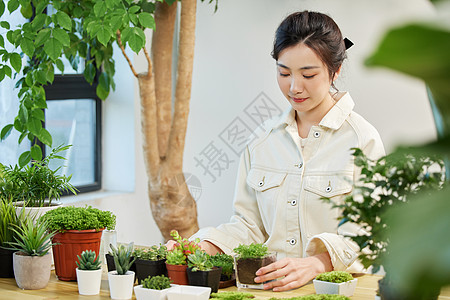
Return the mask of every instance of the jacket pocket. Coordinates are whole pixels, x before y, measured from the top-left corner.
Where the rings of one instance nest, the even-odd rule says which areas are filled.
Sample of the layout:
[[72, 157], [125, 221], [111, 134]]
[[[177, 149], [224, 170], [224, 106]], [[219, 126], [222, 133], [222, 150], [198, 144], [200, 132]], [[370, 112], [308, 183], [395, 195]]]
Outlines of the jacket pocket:
[[345, 195], [351, 192], [352, 186], [351, 176], [339, 175], [323, 175], [321, 176], [311, 175], [305, 177], [304, 186], [304, 207], [303, 216], [306, 226], [306, 231], [308, 239], [315, 235], [325, 232], [337, 233], [338, 219], [340, 211], [322, 200], [323, 197], [329, 198], [333, 198], [332, 201], [341, 201]]
[[283, 188], [282, 187], [287, 174], [288, 173], [280, 173], [252, 168], [250, 170], [246, 180], [248, 185], [255, 191], [255, 194], [262, 221], [266, 231], [270, 234], [274, 228], [275, 219], [278, 213], [277, 205], [278, 199]]

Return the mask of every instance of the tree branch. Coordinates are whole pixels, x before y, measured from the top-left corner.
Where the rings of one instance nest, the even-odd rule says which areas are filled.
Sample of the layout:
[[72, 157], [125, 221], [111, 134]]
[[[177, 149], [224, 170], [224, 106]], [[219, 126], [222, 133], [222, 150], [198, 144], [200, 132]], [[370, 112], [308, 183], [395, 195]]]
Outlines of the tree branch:
[[121, 49], [124, 56], [127, 61], [132, 72], [135, 77], [138, 78], [138, 74], [134, 68], [131, 61], [125, 51], [125, 48], [122, 43], [120, 35], [120, 30], [117, 30], [116, 34], [117, 40], [117, 42], [120, 48]]

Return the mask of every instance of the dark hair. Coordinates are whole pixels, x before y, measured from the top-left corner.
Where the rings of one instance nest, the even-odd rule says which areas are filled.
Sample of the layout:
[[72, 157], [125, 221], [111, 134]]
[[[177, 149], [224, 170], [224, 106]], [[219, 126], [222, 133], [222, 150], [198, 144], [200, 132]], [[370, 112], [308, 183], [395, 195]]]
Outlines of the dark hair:
[[282, 21], [276, 31], [273, 50], [271, 54], [274, 59], [278, 60], [280, 54], [284, 49], [303, 43], [315, 52], [319, 57], [327, 68], [331, 81], [346, 57], [346, 49], [342, 34], [339, 28], [332, 18], [324, 14], [317, 12], [303, 11], [291, 14]]

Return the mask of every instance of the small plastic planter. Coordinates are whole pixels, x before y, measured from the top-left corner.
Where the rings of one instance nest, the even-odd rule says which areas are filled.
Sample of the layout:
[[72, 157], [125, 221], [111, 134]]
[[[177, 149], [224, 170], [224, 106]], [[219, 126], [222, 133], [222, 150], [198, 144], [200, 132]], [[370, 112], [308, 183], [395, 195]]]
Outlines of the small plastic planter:
[[171, 288], [167, 293], [167, 300], [208, 300], [211, 293], [211, 288], [209, 287], [187, 286], [186, 285], [182, 286], [180, 286], [182, 285]]
[[187, 269], [187, 273], [189, 285], [193, 286], [197, 286], [210, 287], [212, 291], [212, 293], [216, 293], [219, 289], [220, 277], [222, 271], [222, 267], [215, 267], [211, 270], [207, 271], [192, 271], [192, 267]]
[[353, 296], [356, 287], [357, 281], [357, 279], [353, 279], [353, 280], [341, 283], [336, 283], [318, 280], [314, 279], [313, 281], [314, 287], [316, 291], [316, 294], [334, 294], [341, 295], [349, 297]]
[[157, 290], [153, 289], [143, 288], [143, 285], [139, 285], [134, 287], [134, 289], [135, 295], [137, 300], [167, 300], [167, 295], [168, 291], [172, 289], [172, 288], [177, 285], [171, 285], [171, 287], [166, 289], [161, 290]]
[[102, 273], [102, 269], [94, 270], [81, 270], [78, 268], [76, 268], [77, 281], [79, 294], [82, 295], [95, 295], [99, 294], [100, 290]]
[[277, 260], [277, 252], [272, 252], [261, 258], [251, 258], [241, 259], [234, 255], [234, 260], [236, 279], [236, 284], [238, 288], [263, 289], [263, 283], [258, 283], [254, 282], [254, 278], [256, 278], [256, 271], [262, 267], [269, 265]]

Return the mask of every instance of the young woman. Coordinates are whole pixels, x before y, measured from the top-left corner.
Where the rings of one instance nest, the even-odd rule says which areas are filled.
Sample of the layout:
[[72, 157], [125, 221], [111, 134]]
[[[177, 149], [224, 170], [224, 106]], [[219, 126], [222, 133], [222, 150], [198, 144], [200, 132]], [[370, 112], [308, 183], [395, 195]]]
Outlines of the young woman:
[[339, 75], [343, 61], [346, 56], [346, 46], [339, 28], [330, 17], [321, 13], [305, 11], [291, 14], [281, 23], [276, 32], [272, 56], [276, 60], [278, 85], [291, 106], [279, 119], [266, 122], [256, 141], [248, 145], [241, 158], [238, 175], [234, 204], [235, 214], [230, 221], [215, 228], [204, 228], [193, 236], [201, 239], [202, 248], [212, 255], [218, 252], [230, 253], [240, 244], [265, 243], [271, 251], [278, 252], [278, 261], [257, 271], [256, 283], [279, 279], [265, 284], [263, 288], [282, 291], [300, 287], [322, 272], [334, 270], [363, 271], [357, 259], [357, 247], [343, 236], [358, 229], [344, 226], [338, 227], [338, 211], [322, 201], [321, 197], [329, 197], [338, 200], [351, 192], [353, 180], [360, 174], [354, 165], [351, 148], [360, 147], [371, 159], [384, 155], [383, 145], [377, 130], [353, 110], [354, 102], [348, 93], [335, 91], [334, 82]]

